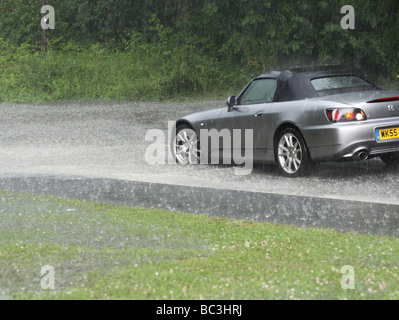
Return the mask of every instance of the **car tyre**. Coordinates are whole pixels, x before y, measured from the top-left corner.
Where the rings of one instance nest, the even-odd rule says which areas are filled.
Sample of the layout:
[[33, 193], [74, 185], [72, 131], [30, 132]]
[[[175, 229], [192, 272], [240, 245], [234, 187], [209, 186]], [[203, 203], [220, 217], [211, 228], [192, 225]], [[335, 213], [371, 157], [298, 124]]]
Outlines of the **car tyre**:
[[183, 165], [188, 165], [199, 164], [201, 158], [200, 143], [199, 138], [194, 130], [190, 126], [186, 125], [182, 125], [176, 129], [176, 135], [172, 143], [172, 149], [173, 155], [177, 163]]
[[289, 128], [282, 131], [277, 137], [275, 145], [275, 160], [282, 176], [294, 178], [308, 175], [312, 166], [312, 162], [304, 139], [300, 133], [297, 130]]

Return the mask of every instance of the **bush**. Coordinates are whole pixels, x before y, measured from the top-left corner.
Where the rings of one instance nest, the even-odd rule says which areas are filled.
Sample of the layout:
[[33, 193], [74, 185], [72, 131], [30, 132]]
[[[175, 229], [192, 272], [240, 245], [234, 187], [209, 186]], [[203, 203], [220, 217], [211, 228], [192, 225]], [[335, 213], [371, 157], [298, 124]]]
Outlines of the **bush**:
[[[0, 101], [26, 103], [34, 103], [71, 100], [106, 100], [111, 101], [184, 99], [188, 97], [209, 95], [214, 96], [223, 94], [229, 89], [242, 87], [242, 77], [236, 77], [234, 73], [217, 60], [201, 55], [190, 45], [170, 48], [170, 52], [164, 48], [148, 51], [149, 46], [142, 44], [134, 50], [120, 51], [110, 50], [98, 45], [93, 45], [89, 48], [77, 50], [68, 50], [75, 45], [66, 46], [64, 51], [49, 51], [46, 55], [32, 52], [32, 48], [26, 45], [18, 47], [9, 46], [4, 41], [0, 41], [0, 46], [2, 53], [0, 60]], [[227, 74], [222, 71], [228, 70]]]

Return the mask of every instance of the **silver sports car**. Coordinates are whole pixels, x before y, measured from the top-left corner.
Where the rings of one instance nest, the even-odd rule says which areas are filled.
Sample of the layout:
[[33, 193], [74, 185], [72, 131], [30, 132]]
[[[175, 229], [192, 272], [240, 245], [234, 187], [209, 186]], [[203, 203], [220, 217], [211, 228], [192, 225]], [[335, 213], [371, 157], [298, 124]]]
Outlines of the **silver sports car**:
[[[274, 71], [261, 75], [250, 82], [237, 97], [230, 97], [225, 108], [191, 114], [178, 120], [176, 124], [176, 135], [173, 142], [173, 152], [179, 164], [198, 163], [206, 155], [205, 159], [220, 160], [233, 159], [235, 155], [250, 154], [253, 162], [276, 163], [282, 175], [289, 177], [296, 177], [306, 174], [313, 163], [326, 161], [351, 160], [365, 161], [379, 156], [388, 166], [395, 166], [399, 161], [399, 92], [383, 91], [365, 79], [361, 72], [335, 68], [314, 68], [310, 69], [295, 69], [283, 71]], [[218, 143], [212, 142], [212, 135], [202, 135], [203, 130], [219, 134], [216, 139]]]

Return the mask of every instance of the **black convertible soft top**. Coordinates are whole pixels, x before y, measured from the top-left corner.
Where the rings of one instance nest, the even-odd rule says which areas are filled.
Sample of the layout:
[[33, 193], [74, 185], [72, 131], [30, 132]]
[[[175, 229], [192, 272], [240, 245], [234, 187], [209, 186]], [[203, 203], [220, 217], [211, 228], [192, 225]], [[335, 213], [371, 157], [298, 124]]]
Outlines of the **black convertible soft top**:
[[345, 68], [347, 67], [337, 66], [333, 67], [329, 66], [330, 67], [319, 67], [297, 68], [281, 71], [272, 71], [259, 76], [254, 80], [268, 78], [277, 80], [277, 90], [274, 98], [274, 102], [294, 101], [315, 98], [320, 96], [311, 84], [311, 80], [321, 78], [335, 76], [357, 76], [364, 79], [364, 75], [361, 71]]

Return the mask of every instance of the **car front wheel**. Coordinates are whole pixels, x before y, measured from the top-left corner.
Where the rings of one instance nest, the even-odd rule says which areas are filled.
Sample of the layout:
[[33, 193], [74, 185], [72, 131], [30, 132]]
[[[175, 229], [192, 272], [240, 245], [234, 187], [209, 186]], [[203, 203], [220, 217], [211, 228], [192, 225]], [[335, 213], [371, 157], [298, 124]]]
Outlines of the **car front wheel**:
[[310, 158], [309, 153], [304, 140], [301, 135], [297, 130], [289, 128], [282, 131], [278, 136], [276, 140], [275, 151], [275, 158], [280, 172], [283, 176], [288, 177], [299, 177], [308, 174], [311, 162]]
[[201, 155], [199, 139], [195, 131], [191, 127], [184, 125], [177, 128], [172, 150], [177, 163], [182, 165], [195, 164], [199, 164], [200, 162]]

